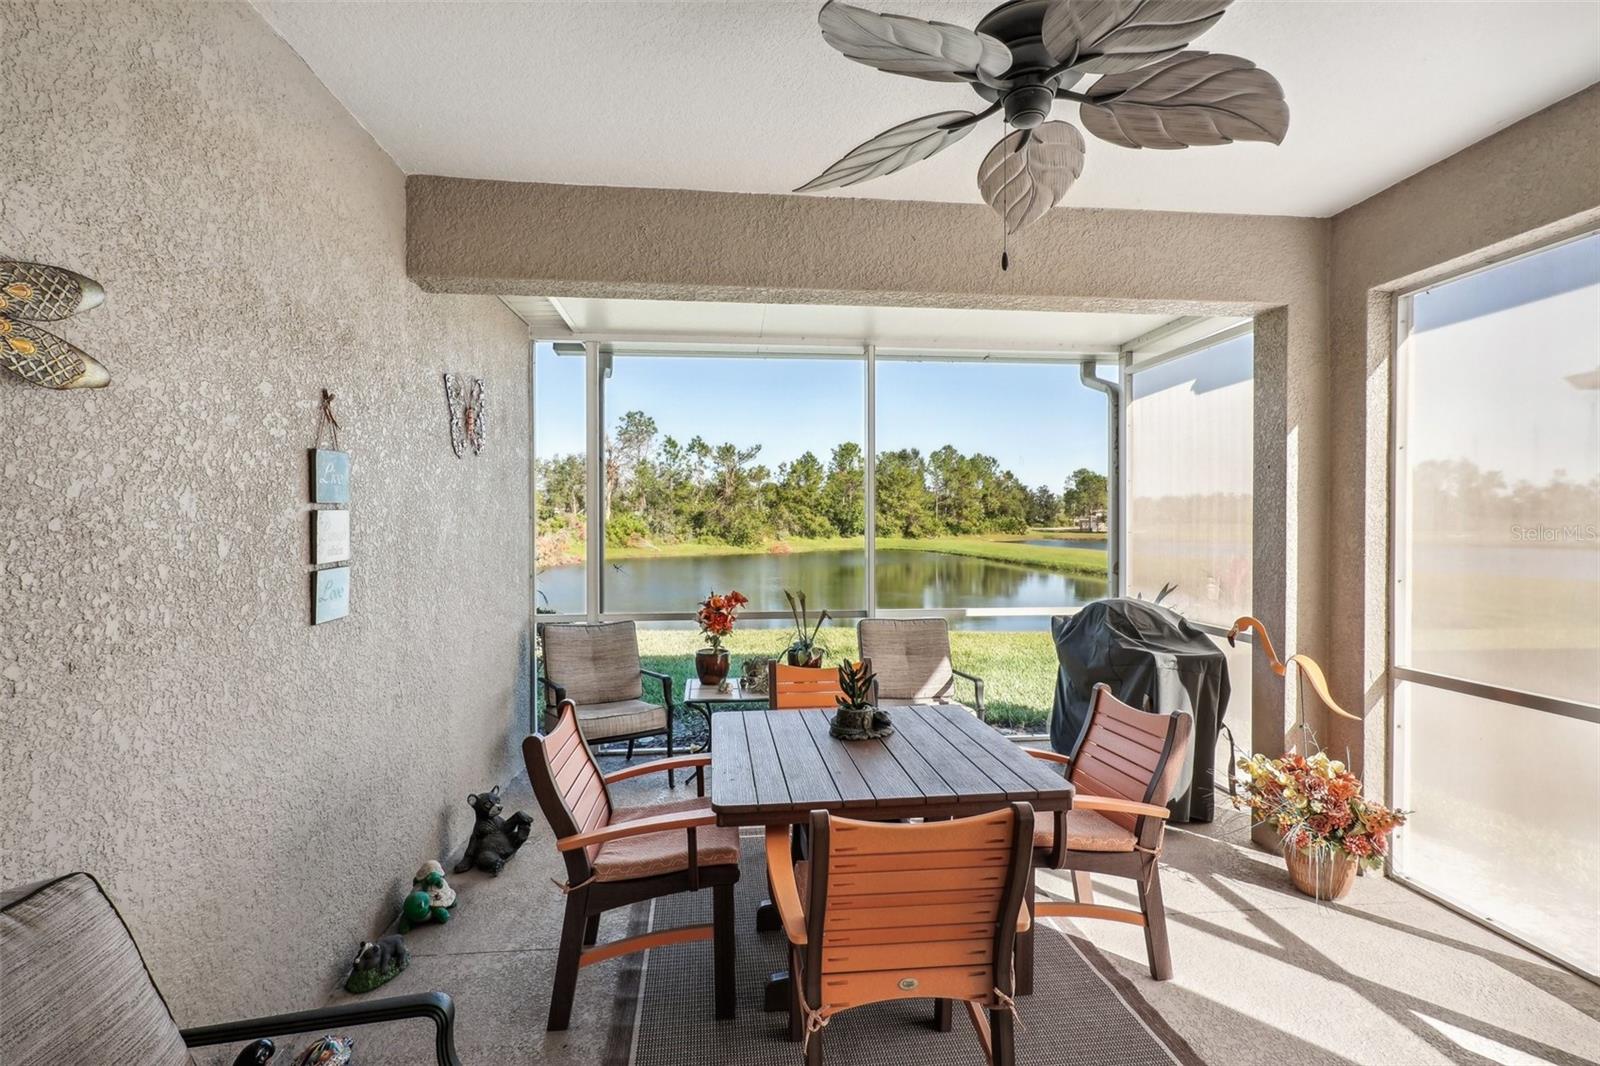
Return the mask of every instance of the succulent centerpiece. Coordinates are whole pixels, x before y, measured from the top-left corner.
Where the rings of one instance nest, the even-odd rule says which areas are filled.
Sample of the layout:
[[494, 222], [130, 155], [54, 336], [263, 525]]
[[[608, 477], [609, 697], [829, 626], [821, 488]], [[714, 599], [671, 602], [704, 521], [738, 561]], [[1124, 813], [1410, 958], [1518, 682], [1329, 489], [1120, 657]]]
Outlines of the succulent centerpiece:
[[876, 706], [876, 677], [867, 661], [853, 663], [842, 663], [838, 668], [840, 694], [836, 699], [836, 709], [830, 724], [830, 734], [837, 738], [847, 740], [875, 739], [892, 735], [894, 729], [889, 713]]

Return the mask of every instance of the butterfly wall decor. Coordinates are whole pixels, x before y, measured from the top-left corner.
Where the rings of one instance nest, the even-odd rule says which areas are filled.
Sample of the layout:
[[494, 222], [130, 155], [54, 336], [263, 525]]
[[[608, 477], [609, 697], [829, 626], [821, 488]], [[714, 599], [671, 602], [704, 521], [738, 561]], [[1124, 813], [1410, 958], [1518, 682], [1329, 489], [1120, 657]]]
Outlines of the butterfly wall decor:
[[106, 387], [111, 379], [107, 368], [75, 346], [37, 325], [41, 322], [57, 322], [100, 305], [106, 296], [103, 287], [92, 279], [63, 268], [36, 263], [0, 260], [0, 366], [33, 385], [57, 390]]
[[469, 380], [464, 393], [460, 382], [455, 374], [446, 372], [443, 377], [450, 423], [451, 444], [456, 457], [463, 458], [468, 447], [474, 455], [481, 454], [485, 444], [484, 385], [482, 379], [474, 377]]

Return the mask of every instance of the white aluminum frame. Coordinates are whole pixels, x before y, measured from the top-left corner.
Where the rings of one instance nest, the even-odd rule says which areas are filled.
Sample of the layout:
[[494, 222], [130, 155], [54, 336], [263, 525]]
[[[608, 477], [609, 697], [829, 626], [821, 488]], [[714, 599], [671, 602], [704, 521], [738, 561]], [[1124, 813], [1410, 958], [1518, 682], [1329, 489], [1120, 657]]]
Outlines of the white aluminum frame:
[[[1395, 328], [1390, 369], [1388, 487], [1390, 504], [1388, 525], [1390, 574], [1387, 625], [1387, 702], [1389, 710], [1388, 785], [1394, 807], [1410, 808], [1409, 699], [1405, 684], [1434, 688], [1536, 711], [1566, 716], [1600, 724], [1600, 706], [1416, 669], [1400, 664], [1410, 659], [1409, 633], [1402, 623], [1410, 618], [1411, 590], [1408, 582], [1412, 561], [1408, 536], [1411, 501], [1405, 459], [1406, 435], [1411, 419], [1410, 341], [1414, 322], [1414, 298], [1433, 288], [1497, 268], [1505, 264], [1600, 234], [1600, 229], [1591, 229], [1497, 257], [1468, 268], [1444, 273], [1393, 295]], [[1406, 856], [1406, 829], [1397, 829], [1385, 868], [1388, 876], [1410, 889], [1489, 928], [1508, 939], [1593, 982], [1600, 983], [1600, 976], [1555, 950], [1512, 931], [1468, 900], [1461, 899], [1401, 872]]]

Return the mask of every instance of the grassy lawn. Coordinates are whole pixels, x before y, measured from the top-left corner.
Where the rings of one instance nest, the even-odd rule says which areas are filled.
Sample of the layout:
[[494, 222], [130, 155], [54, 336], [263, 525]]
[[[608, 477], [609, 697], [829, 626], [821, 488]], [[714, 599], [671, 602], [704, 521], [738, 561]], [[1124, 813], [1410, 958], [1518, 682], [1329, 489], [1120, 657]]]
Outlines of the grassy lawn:
[[[983, 678], [989, 720], [992, 724], [1043, 732], [1052, 704], [1057, 667], [1054, 649], [1047, 632], [952, 631], [951, 638], [954, 666]], [[698, 632], [684, 629], [641, 628], [638, 633], [644, 667], [673, 676], [675, 698], [681, 698], [686, 681], [693, 676], [693, 652], [703, 645]], [[732, 658], [731, 676], [736, 676], [745, 656], [777, 657], [787, 647], [791, 633], [782, 629], [752, 629], [736, 632], [726, 643]], [[820, 639], [826, 645], [830, 666], [857, 653], [854, 628], [825, 628]], [[972, 685], [957, 678], [956, 699], [971, 704]], [[660, 703], [660, 685], [646, 678], [645, 698]], [[690, 713], [679, 727], [693, 729], [699, 722], [698, 716]]]
[[[1085, 576], [1104, 576], [1106, 572], [1106, 554], [1104, 550], [1025, 544], [1020, 534], [923, 538], [878, 537], [879, 550], [908, 550], [932, 552], [1010, 563], [1048, 571]], [[752, 546], [688, 543], [607, 547], [607, 559], [618, 561], [633, 559], [803, 553], [807, 552], [863, 550], [864, 541], [859, 538], [797, 538]], [[1079, 539], [1078, 534], [1029, 534], [1034, 539]]]

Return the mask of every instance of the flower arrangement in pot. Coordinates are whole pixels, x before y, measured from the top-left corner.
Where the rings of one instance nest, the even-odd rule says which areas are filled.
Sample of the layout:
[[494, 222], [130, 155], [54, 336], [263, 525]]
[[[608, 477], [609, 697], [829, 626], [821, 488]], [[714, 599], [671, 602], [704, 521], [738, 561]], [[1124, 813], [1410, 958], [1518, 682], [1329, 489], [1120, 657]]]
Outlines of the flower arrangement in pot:
[[889, 736], [894, 730], [889, 714], [876, 706], [876, 676], [867, 660], [856, 663], [843, 663], [837, 668], [840, 694], [836, 699], [836, 710], [830, 722], [830, 734], [836, 738], [848, 740], [874, 739]]
[[729, 653], [722, 645], [722, 640], [732, 633], [739, 610], [748, 603], [748, 599], [737, 590], [731, 590], [724, 595], [712, 592], [699, 605], [696, 618], [700, 631], [707, 641], [708, 647], [697, 650], [695, 660], [697, 677], [702, 684], [710, 686], [720, 685], [726, 677], [729, 667]]
[[1236, 802], [1250, 809], [1256, 822], [1270, 824], [1280, 835], [1290, 877], [1297, 889], [1320, 900], [1336, 900], [1348, 895], [1359, 867], [1378, 868], [1388, 853], [1391, 832], [1406, 821], [1406, 812], [1394, 810], [1362, 796], [1362, 782], [1339, 762], [1320, 752], [1307, 757], [1292, 751], [1278, 759], [1260, 755], [1238, 760], [1243, 796]]
[[787, 663], [792, 666], [819, 668], [827, 651], [817, 642], [817, 635], [821, 627], [831, 617], [826, 610], [820, 612], [814, 625], [810, 624], [804, 590], [795, 593], [785, 589], [784, 594], [791, 608], [796, 635], [785, 653]]

